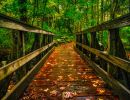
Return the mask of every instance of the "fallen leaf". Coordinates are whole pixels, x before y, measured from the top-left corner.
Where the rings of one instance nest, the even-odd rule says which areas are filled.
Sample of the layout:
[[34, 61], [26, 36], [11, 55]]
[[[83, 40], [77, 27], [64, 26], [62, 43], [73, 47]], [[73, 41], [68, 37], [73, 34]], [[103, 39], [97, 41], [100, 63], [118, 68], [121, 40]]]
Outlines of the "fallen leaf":
[[49, 91], [49, 90], [48, 88], [43, 91], [47, 92]]
[[54, 90], [50, 92], [51, 97], [52, 96], [56, 96], [58, 93], [58, 91]]
[[60, 90], [64, 90], [66, 88], [64, 87], [60, 87]]

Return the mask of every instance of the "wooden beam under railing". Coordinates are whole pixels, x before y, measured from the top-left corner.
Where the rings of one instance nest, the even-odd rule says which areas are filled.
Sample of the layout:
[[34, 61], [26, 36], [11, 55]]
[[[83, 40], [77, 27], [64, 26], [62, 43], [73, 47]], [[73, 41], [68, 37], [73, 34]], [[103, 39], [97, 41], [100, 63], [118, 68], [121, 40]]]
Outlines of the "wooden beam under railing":
[[92, 48], [89, 47], [83, 44], [77, 42], [76, 44], [79, 46], [80, 46], [90, 52], [100, 57], [108, 62], [113, 64], [114, 65], [119, 67], [124, 70], [128, 72], [130, 72], [130, 61], [125, 60], [111, 55], [104, 53], [102, 51]]
[[26, 63], [34, 58], [44, 51], [50, 47], [54, 45], [54, 42], [51, 43], [45, 46], [30, 53], [12, 62], [8, 64], [1, 68], [0, 69], [0, 82], [2, 80], [14, 72], [18, 69], [23, 65], [26, 64]]

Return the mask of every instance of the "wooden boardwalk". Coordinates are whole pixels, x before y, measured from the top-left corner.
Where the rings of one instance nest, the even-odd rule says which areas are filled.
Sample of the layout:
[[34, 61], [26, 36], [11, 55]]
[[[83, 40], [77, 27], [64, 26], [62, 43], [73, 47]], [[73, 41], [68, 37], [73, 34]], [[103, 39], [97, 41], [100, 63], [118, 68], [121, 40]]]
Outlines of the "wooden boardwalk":
[[20, 99], [23, 100], [118, 100], [117, 96], [114, 96], [111, 90], [110, 90], [106, 88], [107, 86], [105, 82], [99, 77], [95, 74], [93, 68], [92, 70], [88, 63], [81, 59], [80, 55], [79, 55], [74, 51], [73, 47], [73, 43], [69, 43], [67, 44], [56, 47], [55, 51], [52, 53], [44, 65], [39, 72], [35, 77], [21, 97]]

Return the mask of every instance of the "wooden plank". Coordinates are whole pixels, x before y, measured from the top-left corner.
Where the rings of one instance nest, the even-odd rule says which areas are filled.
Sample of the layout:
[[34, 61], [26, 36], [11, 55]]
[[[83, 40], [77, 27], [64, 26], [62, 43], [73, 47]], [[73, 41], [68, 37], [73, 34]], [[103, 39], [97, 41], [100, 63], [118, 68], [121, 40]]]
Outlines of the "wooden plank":
[[7, 77], [8, 76], [12, 73], [16, 71], [18, 69], [23, 65], [27, 63], [29, 61], [37, 56], [44, 51], [50, 47], [54, 45], [54, 42], [51, 43], [37, 50], [35, 50], [35, 51], [24, 56], [8, 64], [1, 68], [0, 69], [0, 81]]
[[112, 88], [113, 89], [114, 89], [115, 94], [117, 94], [120, 98], [122, 100], [129, 100], [130, 96], [130, 90], [129, 90], [118, 81], [116, 80], [110, 75], [102, 69], [95, 63], [93, 62], [85, 55], [78, 49], [74, 47], [76, 51], [80, 54], [83, 59], [90, 64], [92, 68], [96, 71], [99, 76], [103, 78], [103, 80], [109, 84]]
[[33, 78], [43, 65], [45, 61], [54, 49], [54, 47], [39, 61], [24, 77], [13, 87], [13, 89], [5, 95], [2, 99], [3, 100], [17, 100], [19, 97], [27, 87], [32, 80]]
[[86, 32], [94, 32], [106, 30], [111, 29], [123, 27], [128, 26], [130, 25], [130, 13], [129, 13], [125, 15], [115, 19], [108, 21], [98, 25], [82, 31], [81, 32], [77, 32], [77, 34], [80, 34]]
[[18, 30], [23, 31], [31, 32], [36, 33], [46, 34], [55, 35], [53, 33], [49, 32], [46, 31], [34, 26], [32, 26], [28, 24], [22, 22], [18, 20], [8, 16], [4, 15], [0, 13], [0, 27], [5, 28]]
[[130, 62], [117, 57], [110, 55], [107, 54], [103, 52], [93, 48], [91, 48], [85, 45], [80, 43], [75, 43], [80, 46], [81, 46], [85, 49], [91, 52], [92, 53], [93, 53], [105, 60], [111, 63], [116, 66], [121, 67], [119, 68], [126, 70], [124, 71], [130, 72]]

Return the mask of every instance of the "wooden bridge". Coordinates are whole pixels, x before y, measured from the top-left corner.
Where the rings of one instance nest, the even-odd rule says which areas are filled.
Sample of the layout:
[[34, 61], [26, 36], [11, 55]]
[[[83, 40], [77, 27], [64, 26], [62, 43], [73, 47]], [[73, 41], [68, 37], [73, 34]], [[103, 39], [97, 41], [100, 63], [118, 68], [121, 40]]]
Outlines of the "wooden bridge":
[[[42, 40], [42, 44], [40, 48], [35, 50], [12, 62], [0, 68], [0, 96], [1, 100], [14, 100], [18, 99], [23, 100], [64, 100], [68, 99], [73, 100], [129, 100], [130, 96], [130, 62], [127, 58], [122, 42], [119, 35], [119, 30], [121, 27], [130, 26], [130, 14], [125, 15], [113, 20], [103, 23], [99, 25], [83, 31], [75, 33], [76, 37], [76, 41], [72, 43], [65, 44], [57, 47], [55, 47], [55, 43], [53, 40], [54, 34], [50, 32], [45, 31], [41, 29], [27, 24], [19, 21], [10, 17], [0, 14], [0, 28], [7, 28], [11, 30], [16, 30], [21, 31], [32, 32], [43, 36]], [[96, 32], [101, 31], [105, 30], [109, 31], [108, 41], [109, 39], [107, 51], [103, 51], [96, 37]], [[17, 75], [17, 71], [20, 71], [21, 77], [18, 82], [13, 83], [13, 78]], [[89, 44], [87, 34], [90, 33], [91, 35], [90, 43]], [[34, 66], [34, 61], [36, 63]]]

